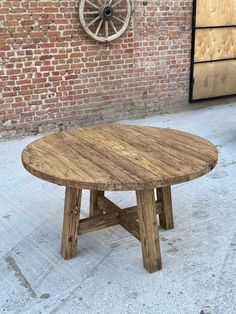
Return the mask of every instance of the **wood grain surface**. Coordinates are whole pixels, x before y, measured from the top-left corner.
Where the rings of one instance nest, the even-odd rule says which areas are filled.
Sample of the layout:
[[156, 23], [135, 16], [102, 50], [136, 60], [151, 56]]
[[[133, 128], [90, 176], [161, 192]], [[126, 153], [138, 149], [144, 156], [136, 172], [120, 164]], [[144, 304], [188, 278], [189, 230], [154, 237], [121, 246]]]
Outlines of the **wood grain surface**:
[[236, 93], [236, 60], [229, 60], [225, 61], [222, 61], [211, 63], [212, 62], [200, 64], [195, 64], [194, 69], [194, 80], [193, 99], [200, 99], [212, 97], [216, 97], [224, 95], [232, 95]]
[[136, 191], [137, 205], [139, 221], [140, 233], [141, 242], [143, 259], [144, 267], [150, 272], [154, 272], [161, 269], [162, 265], [159, 240], [159, 236], [157, 230], [157, 221], [155, 205], [154, 190], [145, 190], [141, 191]]
[[159, 216], [159, 221], [161, 226], [165, 229], [170, 229], [174, 228], [174, 222], [173, 215], [172, 204], [171, 187], [169, 186], [165, 187], [162, 187], [157, 189], [156, 192], [158, 201], [160, 201], [162, 210]]
[[214, 26], [236, 25], [236, 16], [235, 12], [236, 6], [236, 0], [197, 0], [196, 25], [197, 27]]
[[90, 192], [90, 202], [89, 215], [90, 217], [100, 215], [98, 214], [102, 214], [102, 211], [100, 211], [97, 205], [97, 201], [99, 196], [104, 196], [104, 191], [92, 190]]
[[216, 60], [225, 59], [236, 58], [236, 44], [235, 46], [236, 38], [236, 27], [232, 28], [226, 28], [216, 28], [196, 29], [195, 40], [195, 52], [194, 61], [197, 62]]
[[82, 191], [78, 189], [68, 187], [66, 188], [65, 197], [64, 213], [63, 226], [62, 238], [61, 247], [61, 254], [65, 259], [69, 259], [76, 256], [77, 252], [77, 237], [78, 229], [80, 218], [81, 194]]
[[53, 183], [82, 189], [105, 190], [139, 190], [156, 188], [175, 184], [191, 180], [206, 174], [216, 165], [218, 153], [216, 147], [206, 139], [181, 131], [151, 127], [120, 125], [111, 124], [72, 129], [43, 137], [29, 144], [22, 152], [22, 161], [25, 168], [35, 176]]

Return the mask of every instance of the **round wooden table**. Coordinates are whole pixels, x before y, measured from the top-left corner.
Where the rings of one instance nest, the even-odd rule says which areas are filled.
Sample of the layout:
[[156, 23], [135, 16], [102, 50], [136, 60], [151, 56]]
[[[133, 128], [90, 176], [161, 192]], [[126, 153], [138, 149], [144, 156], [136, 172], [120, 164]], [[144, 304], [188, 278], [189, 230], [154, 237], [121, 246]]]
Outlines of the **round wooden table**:
[[[212, 170], [217, 163], [218, 153], [216, 147], [206, 139], [181, 131], [151, 127], [111, 124], [73, 129], [45, 136], [29, 144], [22, 152], [22, 162], [25, 168], [33, 175], [50, 182], [66, 186], [61, 253], [66, 260], [77, 255], [77, 239], [78, 235], [119, 224], [141, 241], [144, 266], [150, 273], [162, 268], [159, 240], [157, 228], [157, 215], [159, 215], [159, 224], [166, 229], [170, 229], [174, 227], [171, 197], [171, 185], [191, 180], [201, 176]], [[104, 195], [104, 191], [118, 191], [136, 190], [137, 206], [121, 209]], [[90, 189], [90, 214], [88, 218], [80, 219], [80, 209], [82, 189]]]

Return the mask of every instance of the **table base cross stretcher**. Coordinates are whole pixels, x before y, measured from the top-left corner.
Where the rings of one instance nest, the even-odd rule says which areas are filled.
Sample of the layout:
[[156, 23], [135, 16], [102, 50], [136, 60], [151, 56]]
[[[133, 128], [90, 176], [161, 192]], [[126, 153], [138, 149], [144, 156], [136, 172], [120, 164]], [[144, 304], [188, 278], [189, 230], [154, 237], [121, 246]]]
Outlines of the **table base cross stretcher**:
[[[157, 214], [158, 214], [161, 227], [165, 229], [170, 229], [174, 227], [171, 198], [171, 191], [170, 187], [164, 187], [156, 189], [157, 199], [155, 202], [154, 189], [146, 190], [136, 191], [137, 202], [137, 206], [130, 207], [125, 209], [120, 208], [105, 196], [103, 191], [93, 190], [90, 191], [90, 218], [80, 219], [80, 212], [81, 196], [82, 190], [74, 188], [67, 187], [65, 199], [63, 232], [62, 239], [61, 254], [65, 259], [69, 259], [77, 255], [77, 236], [83, 234], [109, 227], [119, 224], [139, 240], [141, 240], [144, 266], [150, 273], [162, 268], [158, 231], [157, 233]], [[145, 205], [145, 210], [142, 209]]]

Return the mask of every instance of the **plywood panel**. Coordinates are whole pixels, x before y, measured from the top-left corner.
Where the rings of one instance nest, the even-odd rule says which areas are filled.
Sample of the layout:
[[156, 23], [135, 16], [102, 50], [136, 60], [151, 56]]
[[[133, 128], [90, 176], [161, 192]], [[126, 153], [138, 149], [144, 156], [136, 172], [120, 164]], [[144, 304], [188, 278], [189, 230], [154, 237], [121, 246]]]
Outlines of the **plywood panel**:
[[236, 25], [236, 0], [197, 0], [196, 13], [196, 27], [219, 26], [232, 25]]
[[203, 63], [195, 64], [194, 69], [194, 78], [193, 99], [201, 99], [205, 98], [216, 97], [224, 95], [229, 95], [236, 94], [236, 60], [231, 60], [225, 61], [211, 63], [211, 62], [207, 63]]
[[218, 29], [212, 28], [210, 29], [197, 29], [195, 37], [195, 62], [207, 61], [214, 60], [234, 58], [236, 57], [236, 28], [222, 28]]

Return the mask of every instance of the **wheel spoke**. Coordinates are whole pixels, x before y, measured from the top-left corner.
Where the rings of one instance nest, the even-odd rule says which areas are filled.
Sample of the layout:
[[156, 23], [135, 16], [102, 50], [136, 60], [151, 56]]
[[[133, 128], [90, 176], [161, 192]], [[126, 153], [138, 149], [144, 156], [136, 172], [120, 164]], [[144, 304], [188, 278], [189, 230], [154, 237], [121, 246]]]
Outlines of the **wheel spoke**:
[[125, 9], [119, 9], [114, 11], [117, 13], [117, 12], [120, 13], [124, 13], [128, 11]]
[[91, 11], [87, 12], [84, 12], [84, 15], [90, 15], [99, 14], [99, 11]]
[[114, 7], [118, 5], [123, 1], [121, 0], [116, 1], [113, 5], [113, 7]]
[[103, 19], [101, 19], [95, 33], [95, 35], [99, 35], [98, 34], [101, 28], [103, 23]]
[[106, 19], [105, 24], [105, 37], [107, 38], [109, 35], [108, 22]]
[[100, 19], [100, 16], [97, 16], [97, 17], [92, 20], [92, 21], [87, 24], [87, 27], [89, 27], [95, 23], [96, 21]]
[[115, 33], [119, 33], [118, 32], [112, 20], [110, 20], [111, 25], [113, 29], [115, 32]]
[[113, 18], [122, 23], [125, 24], [125, 21], [114, 15], [113, 14]]
[[96, 8], [99, 9], [99, 7], [90, 1], [89, 0], [85, 0], [87, 3]]

